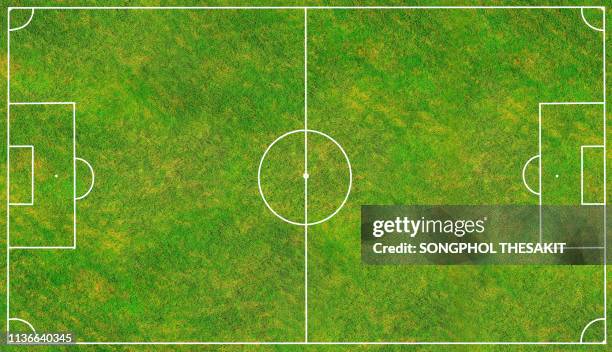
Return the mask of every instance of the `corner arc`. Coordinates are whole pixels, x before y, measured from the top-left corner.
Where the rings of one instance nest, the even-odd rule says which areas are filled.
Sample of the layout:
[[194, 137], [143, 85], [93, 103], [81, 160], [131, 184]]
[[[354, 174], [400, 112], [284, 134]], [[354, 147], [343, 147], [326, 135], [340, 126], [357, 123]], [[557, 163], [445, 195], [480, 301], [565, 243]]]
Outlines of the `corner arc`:
[[584, 327], [581, 333], [580, 338], [580, 343], [584, 343], [583, 338], [584, 340], [584, 336], [589, 327], [595, 323], [601, 321], [606, 321], [606, 318], [602, 317], [603, 318], [598, 318], [591, 321]]
[[[603, 32], [604, 32], [604, 29], [591, 25], [586, 19], [584, 15], [584, 8], [583, 6], [580, 10], [582, 19], [585, 24], [590, 28], [596, 31]], [[604, 15], [604, 10], [600, 9], [602, 11], [602, 15]]]
[[35, 333], [36, 333], [36, 331], [33, 326], [32, 324], [27, 321], [23, 319], [17, 318], [9, 318], [8, 321], [15, 321], [20, 322], [26, 325]]
[[34, 16], [35, 9], [33, 8], [31, 8], [31, 13], [28, 19], [25, 24], [22, 25], [16, 28], [9, 28], [9, 31], [17, 31], [24, 28], [28, 26], [32, 20]]

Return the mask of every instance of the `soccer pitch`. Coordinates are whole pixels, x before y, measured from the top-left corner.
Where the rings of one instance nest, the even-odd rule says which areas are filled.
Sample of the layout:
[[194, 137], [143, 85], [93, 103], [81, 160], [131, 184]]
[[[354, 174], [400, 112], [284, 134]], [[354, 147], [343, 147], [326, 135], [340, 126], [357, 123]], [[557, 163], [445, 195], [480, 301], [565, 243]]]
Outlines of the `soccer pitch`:
[[[32, 4], [6, 8], [7, 145], [6, 150], [6, 332], [11, 333], [71, 333], [76, 344], [109, 344], [434, 345], [441, 350], [451, 344], [498, 345], [598, 345], [607, 343], [606, 240], [606, 8], [595, 6], [297, 6], [169, 7]], [[603, 229], [571, 247], [603, 255], [602, 265], [367, 265], [362, 262], [361, 218], [363, 205], [506, 205], [586, 207], [600, 213]], [[541, 231], [551, 219], [540, 214], [540, 233], [532, 241], [553, 240], [554, 234]]]

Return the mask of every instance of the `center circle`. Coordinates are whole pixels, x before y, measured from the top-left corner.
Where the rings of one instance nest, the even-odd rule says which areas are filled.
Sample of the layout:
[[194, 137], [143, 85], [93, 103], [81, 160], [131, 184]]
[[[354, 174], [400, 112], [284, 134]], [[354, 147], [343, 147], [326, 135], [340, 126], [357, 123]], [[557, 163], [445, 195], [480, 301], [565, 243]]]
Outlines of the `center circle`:
[[[347, 154], [340, 144], [330, 136], [320, 131], [308, 129], [300, 129], [288, 132], [275, 139], [266, 149], [263, 154], [260, 161], [257, 176], [259, 193], [265, 205], [275, 216], [288, 223], [300, 226], [308, 226], [320, 224], [330, 219], [338, 213], [343, 207], [347, 201], [351, 191], [352, 183], [352, 168]], [[303, 183], [304, 199], [305, 221], [301, 221], [289, 218], [289, 216], [283, 215], [272, 206], [266, 196], [262, 186], [262, 169], [273, 147], [286, 138], [295, 134], [300, 134], [304, 135], [304, 147], [300, 156], [302, 158], [299, 172], [294, 173], [295, 177], [301, 179]], [[340, 152], [348, 170], [348, 181], [346, 190], [343, 194], [343, 199], [334, 210], [318, 219], [311, 220], [307, 218], [308, 208], [308, 181], [318, 176], [310, 173], [308, 165], [308, 135], [324, 137], [327, 141], [331, 142]]]

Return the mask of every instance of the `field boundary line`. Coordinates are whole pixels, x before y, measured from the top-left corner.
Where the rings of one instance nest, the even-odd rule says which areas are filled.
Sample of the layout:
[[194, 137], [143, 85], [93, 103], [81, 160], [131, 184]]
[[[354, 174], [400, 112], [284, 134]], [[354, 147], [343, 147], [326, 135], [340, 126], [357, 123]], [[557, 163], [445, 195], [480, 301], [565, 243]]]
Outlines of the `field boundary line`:
[[604, 333], [604, 343], [607, 343], [608, 332], [607, 309], [607, 227], [607, 149], [607, 123], [606, 104], [607, 100], [606, 91], [607, 91], [606, 84], [606, 34], [606, 10], [604, 6], [602, 9], [602, 25], [603, 29], [602, 40], [602, 64], [603, 80], [602, 85], [603, 107], [603, 124], [604, 166], [603, 164], [604, 172], [604, 203], [603, 208], [604, 226], [604, 239], [603, 244], [604, 248], [603, 269], [603, 291], [604, 296], [603, 305]]
[[[7, 142], [10, 146], [10, 105], [19, 105], [42, 104], [40, 103], [10, 103], [10, 11], [14, 9], [32, 9], [32, 17], [35, 10], [200, 10], [281, 10], [302, 9], [323, 10], [364, 9], [368, 10], [407, 9], [417, 10], [426, 9], [581, 9], [599, 9], [603, 11], [603, 102], [587, 102], [579, 104], [603, 104], [604, 115], [604, 200], [607, 192], [606, 179], [606, 78], [605, 46], [606, 18], [604, 6], [250, 6], [207, 6], [173, 6], [161, 7], [129, 6], [90, 7], [82, 6], [28, 6], [24, 7], [8, 7], [7, 14]], [[607, 254], [606, 239], [606, 201], [604, 205], [604, 263], [603, 267], [604, 309], [604, 318], [598, 318], [604, 320], [604, 342], [465, 342], [444, 341], [440, 342], [419, 342], [415, 341], [397, 342], [390, 341], [356, 342], [307, 342], [182, 342], [178, 341], [158, 342], [76, 342], [77, 345], [601, 345], [607, 343], [607, 286], [606, 258]], [[10, 266], [10, 227], [9, 223], [10, 215], [9, 199], [10, 191], [10, 177], [7, 171], [6, 180], [7, 193], [6, 226], [6, 333], [10, 332]], [[76, 129], [73, 128], [73, 140], [74, 218], [74, 247], [11, 247], [17, 249], [76, 248]], [[539, 134], [540, 141], [539, 146], [540, 151], [539, 166], [540, 176], [539, 195], [541, 212], [542, 198], [541, 180], [542, 170], [541, 145], [541, 109], [543, 105], [552, 105], [552, 103], [540, 103], [539, 108], [540, 125]], [[76, 103], [60, 103], [56, 104], [73, 104], [73, 126], [75, 126]], [[7, 165], [11, 162], [9, 150], [7, 146]], [[540, 242], [542, 237], [541, 228], [542, 224], [540, 215]], [[349, 161], [350, 180], [352, 184], [352, 174]], [[306, 126], [303, 133], [308, 134], [310, 130]], [[306, 220], [305, 227], [307, 233], [308, 224]], [[578, 104], [576, 103], [557, 103], [562, 104]]]
[[6, 210], [5, 208], [6, 220], [5, 248], [6, 264], [6, 288], [5, 303], [6, 307], [5, 312], [5, 331], [7, 335], [10, 331], [10, 171], [9, 167], [10, 163], [10, 151], [8, 147], [10, 144], [10, 66], [10, 14], [11, 10], [7, 8], [6, 17], [7, 41], [6, 84], [6, 158], [7, 167], [6, 172]]
[[156, 6], [60, 6], [18, 6], [8, 8], [9, 10], [18, 9], [59, 10], [300, 10], [305, 9], [318, 10], [367, 9], [380, 10], [411, 9], [417, 10], [424, 9], [602, 9], [606, 8], [602, 6]]
[[80, 345], [605, 345], [605, 342], [574, 342], [570, 341], [566, 342], [478, 342], [464, 342], [442, 341], [438, 342], [398, 341], [385, 342], [381, 341], [361, 342], [334, 341], [326, 342], [315, 342], [311, 341], [307, 342], [300, 341], [290, 342], [257, 342], [253, 341], [237, 342], [225, 342], [221, 341], [215, 342], [181, 341], [152, 342], [77, 342], [73, 344]]

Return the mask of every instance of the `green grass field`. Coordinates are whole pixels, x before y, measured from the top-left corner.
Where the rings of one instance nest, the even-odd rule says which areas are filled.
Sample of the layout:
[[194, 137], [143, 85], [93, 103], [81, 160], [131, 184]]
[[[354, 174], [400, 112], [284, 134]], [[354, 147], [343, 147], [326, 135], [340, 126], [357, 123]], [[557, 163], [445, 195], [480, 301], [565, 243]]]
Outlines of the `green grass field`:
[[[360, 205], [538, 205], [539, 198], [526, 190], [520, 174], [526, 161], [538, 153], [538, 103], [602, 101], [602, 34], [584, 24], [579, 9], [486, 9], [348, 10], [312, 9], [307, 12], [307, 103], [304, 78], [304, 10], [37, 10], [28, 26], [10, 34], [10, 102], [76, 102], [76, 156], [89, 161], [95, 172], [95, 185], [87, 197], [74, 203], [72, 197], [86, 194], [92, 178], [84, 162], [73, 163], [72, 105], [18, 105], [10, 107], [10, 145], [35, 145], [35, 206], [10, 206], [10, 246], [73, 246], [73, 210], [76, 203], [76, 249], [15, 249], [10, 252], [10, 317], [27, 320], [40, 332], [73, 332], [79, 341], [303, 341], [306, 329], [309, 341], [330, 342], [367, 341], [537, 341], [578, 342], [584, 326], [604, 313], [604, 268], [595, 265], [573, 266], [371, 266], [360, 262]], [[303, 228], [276, 218], [263, 202], [258, 187], [258, 166], [266, 148], [283, 133], [304, 128], [306, 104], [308, 128], [328, 134], [344, 148], [352, 167], [352, 190], [344, 207], [328, 221], [308, 227], [307, 244]], [[271, 208], [296, 223], [317, 222], [335, 211], [345, 197], [349, 176], [347, 162], [337, 146], [320, 134], [308, 133], [308, 191], [304, 190], [305, 135], [295, 132], [273, 145], [261, 167], [261, 188]], [[549, 106], [542, 110], [543, 202], [548, 205], [580, 205], [580, 145], [603, 144], [603, 106]], [[545, 349], [537, 346], [259, 346], [252, 350], [496, 350], [527, 351]], [[11, 201], [29, 198], [28, 154], [11, 153]], [[603, 179], [594, 176], [603, 165], [587, 164], [586, 192], [596, 199]], [[154, 346], [89, 346], [83, 350], [153, 350]], [[13, 28], [28, 21], [30, 10], [14, 10], [10, 17]], [[547, 350], [606, 350], [606, 346], [554, 346]], [[588, 341], [603, 341], [603, 323], [588, 330]], [[600, 10], [584, 11], [589, 23], [602, 27]], [[305, 278], [308, 282], [308, 327], [305, 323]], [[538, 169], [529, 168], [529, 183], [538, 183]], [[107, 2], [65, 2], [69, 5], [112, 5]], [[28, 331], [25, 325], [12, 320], [11, 331]], [[161, 346], [157, 350], [190, 350], [195, 347]], [[215, 346], [220, 350], [244, 350], [246, 346]], [[2, 70], [6, 78], [6, 53], [3, 49]], [[603, 245], [603, 236], [595, 236], [593, 245]], [[6, 6], [33, 5], [30, 1]]]

